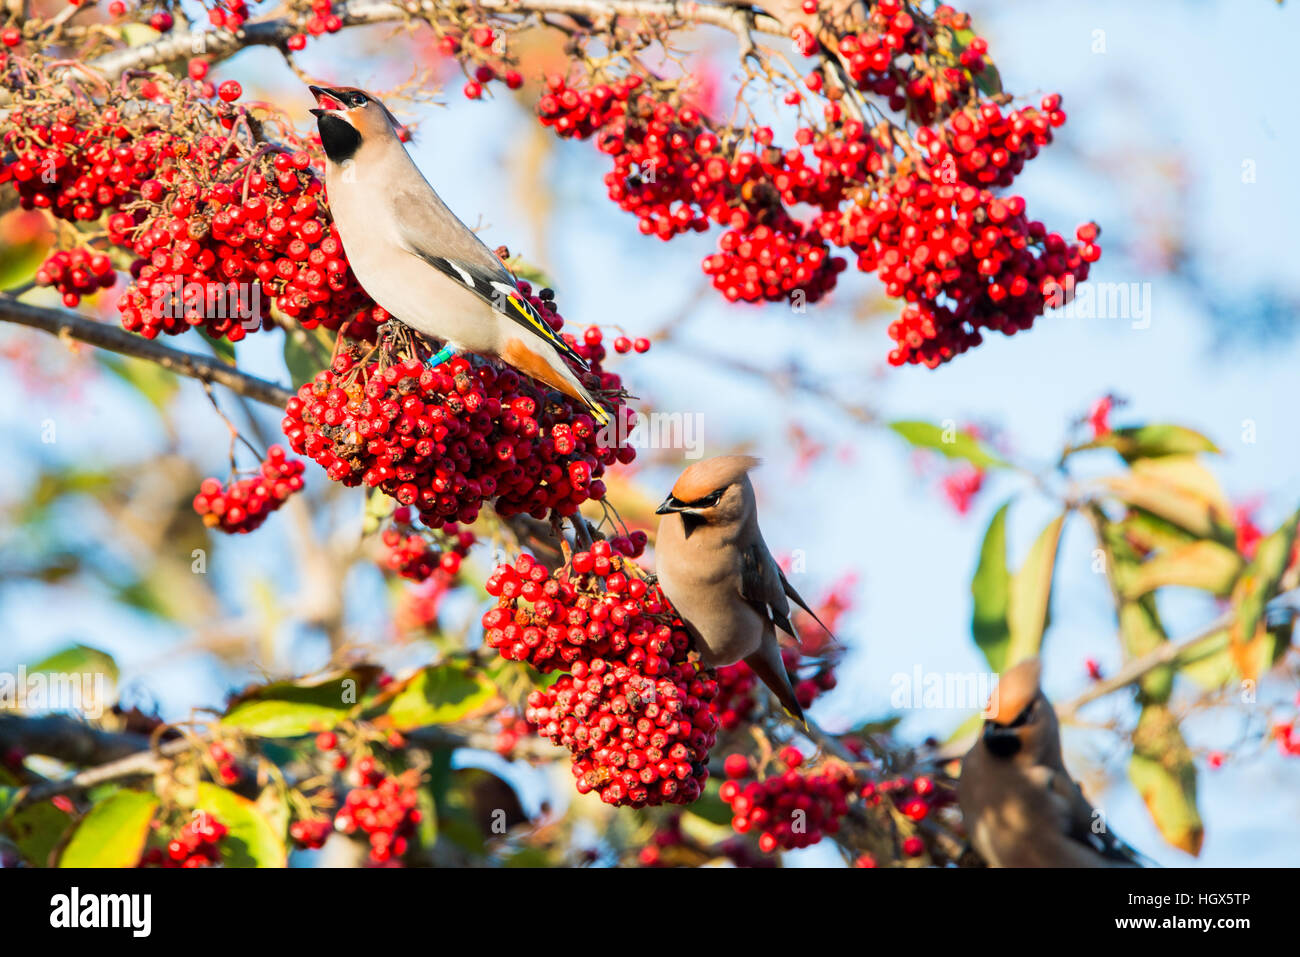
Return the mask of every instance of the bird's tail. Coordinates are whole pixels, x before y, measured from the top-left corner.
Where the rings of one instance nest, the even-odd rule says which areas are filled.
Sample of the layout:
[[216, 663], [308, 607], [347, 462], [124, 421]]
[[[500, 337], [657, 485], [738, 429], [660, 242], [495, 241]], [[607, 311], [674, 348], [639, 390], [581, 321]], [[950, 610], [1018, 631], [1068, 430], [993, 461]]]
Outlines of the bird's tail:
[[805, 722], [804, 714], [795, 694], [782, 658], [779, 643], [775, 640], [775, 636], [771, 634], [771, 640], [764, 640], [759, 649], [744, 659], [750, 668], [771, 691], [789, 714], [801, 722]]
[[550, 350], [554, 355], [554, 361], [548, 361], [549, 357], [530, 348], [520, 340], [512, 339], [502, 354], [506, 362], [537, 380], [551, 386], [566, 395], [584, 404], [599, 426], [607, 426], [611, 420], [610, 412], [599, 404], [554, 350]]

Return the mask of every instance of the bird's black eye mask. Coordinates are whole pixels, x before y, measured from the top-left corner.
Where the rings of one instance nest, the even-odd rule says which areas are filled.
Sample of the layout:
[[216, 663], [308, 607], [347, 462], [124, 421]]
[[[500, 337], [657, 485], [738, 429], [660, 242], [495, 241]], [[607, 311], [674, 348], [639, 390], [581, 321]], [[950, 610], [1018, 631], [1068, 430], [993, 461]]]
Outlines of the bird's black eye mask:
[[1037, 704], [1037, 699], [1033, 699], [1009, 724], [1001, 725], [991, 721], [986, 722], [983, 734], [983, 740], [990, 753], [1001, 758], [1010, 758], [1021, 750], [1023, 743], [1014, 730], [1027, 724]]
[[701, 525], [705, 523], [705, 519], [695, 510], [707, 508], [717, 505], [726, 490], [724, 486], [701, 498], [693, 501], [683, 501], [671, 494], [656, 510], [656, 514], [678, 513], [681, 517], [684, 529], [685, 537], [689, 538], [692, 532]]

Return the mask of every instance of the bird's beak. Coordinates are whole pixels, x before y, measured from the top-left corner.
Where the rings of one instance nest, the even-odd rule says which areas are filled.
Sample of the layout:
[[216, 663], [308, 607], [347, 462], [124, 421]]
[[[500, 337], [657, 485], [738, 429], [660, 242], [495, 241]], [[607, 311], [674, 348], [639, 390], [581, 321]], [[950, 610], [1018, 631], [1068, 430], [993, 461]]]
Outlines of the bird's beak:
[[1020, 738], [1014, 729], [1001, 726], [991, 722], [986, 722], [984, 727], [983, 740], [985, 745], [991, 753], [998, 757], [1010, 757], [1018, 752], [1023, 745]]
[[681, 502], [670, 494], [656, 510], [655, 514], [662, 515], [672, 513], [682, 512], [688, 509], [687, 504]]
[[344, 109], [341, 95], [330, 89], [309, 85], [309, 89], [317, 101], [318, 108], [308, 111], [318, 118], [328, 113], [340, 112]]

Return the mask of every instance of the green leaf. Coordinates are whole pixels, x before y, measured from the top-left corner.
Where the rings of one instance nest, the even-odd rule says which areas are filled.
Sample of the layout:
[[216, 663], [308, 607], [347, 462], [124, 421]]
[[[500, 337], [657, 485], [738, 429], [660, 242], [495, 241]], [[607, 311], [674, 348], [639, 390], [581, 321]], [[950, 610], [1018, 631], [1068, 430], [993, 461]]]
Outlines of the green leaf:
[[983, 653], [992, 671], [1001, 672], [1005, 666], [1010, 634], [1007, 618], [1012, 578], [1006, 559], [1006, 523], [1010, 500], [1001, 506], [990, 521], [981, 547], [979, 560], [971, 585], [973, 601], [972, 632], [974, 640]]
[[1130, 779], [1144, 801], [1154, 822], [1167, 842], [1194, 856], [1199, 854], [1203, 839], [1203, 827], [1197, 807], [1196, 769], [1189, 750], [1175, 719], [1163, 704], [1149, 704], [1144, 707], [1134, 734], [1134, 750], [1129, 767]]
[[59, 651], [36, 663], [27, 665], [28, 675], [43, 674], [47, 676], [49, 707], [59, 709], [73, 707], [87, 714], [96, 714], [112, 705], [116, 698], [119, 669], [111, 655], [90, 646], [74, 644]]
[[120, 672], [113, 657], [107, 653], [87, 645], [75, 644], [58, 651], [36, 663], [27, 665], [28, 673], [40, 672], [49, 673], [102, 673], [115, 684], [119, 678]]
[[403, 681], [390, 686], [379, 696], [366, 715], [380, 727], [404, 730], [464, 720], [497, 704], [500, 700], [495, 685], [479, 671], [457, 661], [425, 667]]
[[1282, 577], [1287, 568], [1294, 545], [1300, 516], [1298, 511], [1278, 529], [1259, 543], [1254, 559], [1241, 574], [1233, 593], [1233, 605], [1236, 610], [1236, 616], [1230, 630], [1230, 642], [1235, 655], [1239, 655], [1238, 666], [1244, 677], [1255, 678], [1259, 674], [1252, 669], [1258, 664], [1259, 655], [1245, 651], [1265, 630], [1261, 626], [1267, 603], [1277, 595]]
[[313, 342], [305, 331], [295, 326], [286, 330], [284, 346], [284, 358], [294, 389], [311, 380], [324, 366], [322, 358], [313, 347]]
[[77, 826], [60, 857], [58, 866], [62, 868], [130, 868], [138, 864], [150, 834], [150, 826], [160, 802], [154, 793], [124, 789], [117, 791], [95, 804]]
[[1202, 540], [1170, 550], [1157, 553], [1134, 568], [1124, 581], [1123, 589], [1126, 597], [1135, 598], [1159, 588], [1169, 586], [1189, 587], [1204, 590], [1218, 596], [1225, 596], [1231, 592], [1243, 563], [1236, 550], [1214, 541]]
[[1105, 491], [1131, 507], [1145, 510], [1201, 539], [1211, 538], [1226, 545], [1235, 545], [1236, 531], [1232, 508], [1212, 474], [1194, 458], [1186, 456], [1169, 456], [1162, 458], [1137, 460], [1128, 473], [1103, 480], [1101, 484]]
[[1048, 625], [1055, 562], [1065, 515], [1061, 514], [1041, 532], [1020, 569], [1013, 575], [1010, 583], [1007, 619], [1010, 636], [1004, 664], [1009, 666], [1039, 654], [1043, 635]]
[[705, 786], [699, 798], [689, 806], [688, 813], [702, 819], [712, 825], [730, 827], [733, 816], [731, 809], [720, 797], [720, 789], [721, 783], [716, 777], [710, 777], [706, 782]]
[[13, 811], [5, 822], [5, 828], [21, 851], [25, 860], [34, 866], [41, 867], [50, 866], [50, 858], [70, 828], [71, 820], [68, 814], [47, 801], [22, 806]]
[[16, 806], [17, 798], [21, 789], [20, 787], [9, 785], [0, 785], [0, 822], [3, 822], [11, 810]]
[[1143, 426], [1115, 429], [1083, 445], [1072, 448], [1071, 452], [1099, 448], [1111, 448], [1118, 452], [1127, 462], [1132, 463], [1137, 460], [1177, 455], [1188, 455], [1200, 453], [1216, 453], [1220, 451], [1209, 438], [1200, 433], [1177, 425], [1161, 424], [1153, 424]]
[[[972, 72], [972, 76], [977, 89], [986, 96], [995, 97], [1002, 93], [1002, 86], [999, 72], [987, 54], [983, 57], [984, 69], [979, 72]], [[976, 35], [973, 31], [968, 28], [952, 31], [954, 54], [954, 59], [959, 59]]]
[[377, 676], [380, 670], [372, 666], [363, 666], [340, 672], [333, 672], [296, 681], [282, 681], [247, 689], [230, 703], [220, 723], [259, 736], [273, 738], [291, 738], [332, 728], [355, 710], [365, 691]]
[[966, 460], [981, 468], [1010, 468], [1009, 464], [969, 434], [955, 429], [945, 430], [936, 425], [922, 421], [899, 421], [890, 423], [889, 428], [914, 446], [936, 451], [950, 458]]
[[1217, 689], [1239, 683], [1242, 678], [1242, 670], [1238, 666], [1238, 658], [1244, 663], [1248, 674], [1258, 675], [1268, 670], [1286, 653], [1292, 640], [1293, 620], [1288, 618], [1258, 632], [1256, 638], [1239, 648], [1232, 647], [1228, 628], [1224, 628], [1180, 655], [1177, 660], [1178, 673], [1208, 689]]
[[208, 812], [229, 829], [229, 833], [219, 844], [223, 864], [228, 867], [250, 867], [281, 868], [287, 865], [286, 847], [272, 824], [255, 803], [235, 793], [211, 783], [201, 782], [198, 786], [196, 809]]

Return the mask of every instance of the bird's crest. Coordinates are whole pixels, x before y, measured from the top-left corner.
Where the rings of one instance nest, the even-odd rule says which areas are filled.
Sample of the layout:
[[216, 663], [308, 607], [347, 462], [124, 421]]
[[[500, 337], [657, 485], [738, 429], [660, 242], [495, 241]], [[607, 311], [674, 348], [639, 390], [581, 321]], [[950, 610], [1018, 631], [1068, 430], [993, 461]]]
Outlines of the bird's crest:
[[1040, 689], [1041, 665], [1038, 658], [1034, 657], [1021, 662], [1004, 673], [991, 698], [985, 713], [989, 720], [1001, 725], [1009, 725], [1037, 696]]
[[680, 476], [672, 489], [672, 496], [682, 502], [689, 503], [700, 499], [719, 489], [725, 488], [737, 482], [761, 463], [758, 458], [746, 455], [728, 455], [703, 460], [688, 467]]

